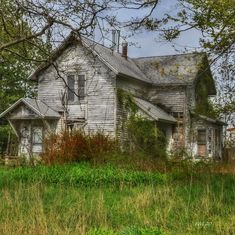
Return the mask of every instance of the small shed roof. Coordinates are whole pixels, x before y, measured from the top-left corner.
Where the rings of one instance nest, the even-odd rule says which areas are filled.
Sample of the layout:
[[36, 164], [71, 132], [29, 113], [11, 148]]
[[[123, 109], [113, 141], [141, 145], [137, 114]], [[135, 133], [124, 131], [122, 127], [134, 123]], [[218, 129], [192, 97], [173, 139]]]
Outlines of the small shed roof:
[[228, 125], [224, 122], [220, 120], [211, 118], [200, 114], [198, 114], [192, 111], [190, 111], [192, 115], [194, 115], [196, 117], [206, 121], [209, 122], [223, 126], [224, 126]]
[[171, 123], [176, 123], [176, 119], [157, 106], [145, 100], [135, 97], [134, 96], [134, 100], [137, 106], [151, 117], [156, 120], [159, 121]]
[[0, 118], [4, 117], [6, 115], [17, 107], [22, 103], [26, 105], [28, 107], [38, 115], [43, 118], [60, 118], [60, 114], [51, 108], [46, 104], [44, 102], [37, 99], [25, 98], [21, 98], [12, 105], [2, 113], [0, 114]]

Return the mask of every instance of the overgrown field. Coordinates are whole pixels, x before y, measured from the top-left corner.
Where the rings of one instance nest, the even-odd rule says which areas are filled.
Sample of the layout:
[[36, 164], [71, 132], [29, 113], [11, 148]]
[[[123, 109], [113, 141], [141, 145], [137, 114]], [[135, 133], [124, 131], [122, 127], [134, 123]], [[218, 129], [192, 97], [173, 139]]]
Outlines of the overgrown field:
[[110, 165], [94, 166], [87, 164], [72, 164], [74, 165], [7, 168], [0, 168], [0, 234], [86, 234], [126, 234], [130, 235], [173, 234], [234, 234], [235, 228], [235, 176], [230, 174], [202, 173], [189, 174], [184, 172], [161, 173], [154, 171], [139, 171], [131, 169], [116, 168]]

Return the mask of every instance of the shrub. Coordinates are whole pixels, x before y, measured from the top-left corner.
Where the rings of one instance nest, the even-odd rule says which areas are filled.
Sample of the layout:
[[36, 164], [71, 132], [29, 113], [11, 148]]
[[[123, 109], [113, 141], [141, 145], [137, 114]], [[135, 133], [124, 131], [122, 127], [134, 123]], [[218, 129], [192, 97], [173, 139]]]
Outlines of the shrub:
[[127, 125], [128, 135], [130, 143], [131, 149], [131, 150], [136, 151], [142, 151], [152, 156], [157, 157], [166, 157], [166, 139], [162, 132], [156, 127], [155, 123], [145, 118], [141, 117], [137, 115], [132, 115], [131, 117], [130, 115]]
[[101, 133], [97, 133], [92, 135], [90, 134], [86, 134], [80, 131], [75, 131], [71, 133], [67, 132], [63, 132], [62, 134], [53, 134], [48, 137], [45, 141], [44, 146], [45, 146], [44, 151], [42, 155], [42, 159], [46, 164], [61, 163], [75, 162], [82, 161], [89, 161], [91, 160], [96, 161], [97, 158], [101, 158], [106, 154], [111, 152], [115, 150], [116, 146], [115, 140], [108, 136]]

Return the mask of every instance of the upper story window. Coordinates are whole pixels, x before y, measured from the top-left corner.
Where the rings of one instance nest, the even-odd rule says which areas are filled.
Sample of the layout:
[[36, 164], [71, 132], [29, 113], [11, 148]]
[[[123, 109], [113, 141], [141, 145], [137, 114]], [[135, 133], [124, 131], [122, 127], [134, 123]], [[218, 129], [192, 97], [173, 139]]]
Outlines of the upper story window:
[[184, 118], [184, 113], [182, 112], [171, 112], [171, 115], [176, 118], [180, 119]]
[[67, 94], [68, 102], [70, 102], [83, 101], [85, 97], [85, 76], [84, 74], [74, 75], [76, 74], [71, 74], [67, 76]]

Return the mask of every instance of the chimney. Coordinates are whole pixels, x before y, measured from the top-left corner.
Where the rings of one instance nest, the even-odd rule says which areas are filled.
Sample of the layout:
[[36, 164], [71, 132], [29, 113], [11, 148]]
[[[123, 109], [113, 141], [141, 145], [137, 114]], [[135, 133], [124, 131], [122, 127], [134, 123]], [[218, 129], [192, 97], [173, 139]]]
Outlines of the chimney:
[[112, 30], [112, 50], [118, 52], [119, 54], [119, 50], [120, 36], [120, 30]]
[[120, 30], [115, 31], [117, 32], [116, 36], [117, 35], [116, 39], [116, 43], [117, 51], [119, 54], [119, 50], [120, 38]]
[[127, 42], [123, 42], [122, 45], [122, 58], [123, 56], [126, 60], [127, 59], [128, 49], [128, 43]]
[[116, 47], [116, 31], [114, 30], [112, 30], [112, 50], [115, 51]]

